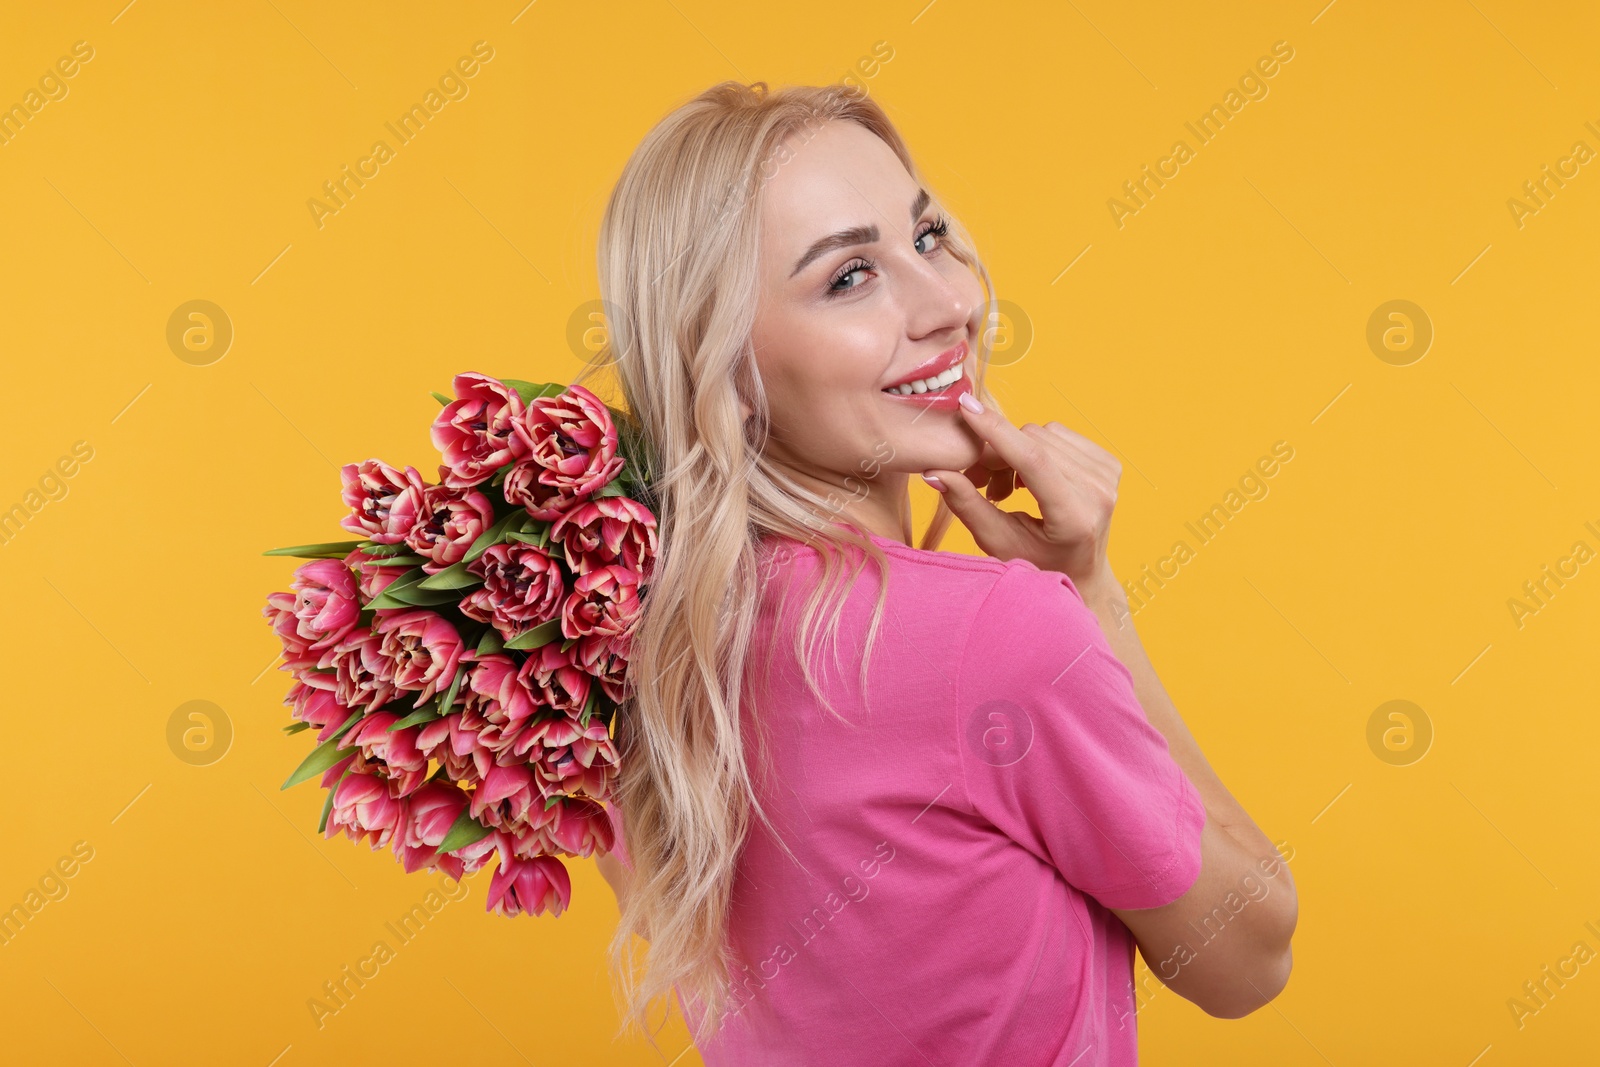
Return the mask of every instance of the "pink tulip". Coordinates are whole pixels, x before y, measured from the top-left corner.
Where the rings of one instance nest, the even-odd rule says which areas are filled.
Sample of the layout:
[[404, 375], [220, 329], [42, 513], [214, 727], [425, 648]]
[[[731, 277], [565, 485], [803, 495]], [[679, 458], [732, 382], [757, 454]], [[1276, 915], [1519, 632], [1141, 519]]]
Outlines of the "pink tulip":
[[436, 418], [431, 430], [432, 442], [444, 456], [444, 483], [455, 488], [469, 488], [490, 479], [499, 468], [527, 454], [527, 442], [513, 430], [523, 412], [524, 406], [520, 395], [515, 389], [492, 377], [476, 372], [465, 372], [454, 377], [454, 388], [457, 399], [446, 405]]
[[[428, 573], [435, 573], [461, 560], [473, 543], [495, 520], [492, 503], [484, 494], [468, 488], [456, 488], [443, 484], [429, 486], [423, 491], [419, 519], [405, 539], [408, 546], [431, 562], [423, 566]], [[441, 474], [448, 469], [441, 466]]]
[[508, 766], [495, 765], [485, 774], [482, 782], [472, 794], [470, 809], [473, 818], [486, 825], [507, 831], [527, 820], [530, 810], [537, 805], [542, 815], [543, 800], [532, 772], [526, 765]]
[[397, 798], [405, 797], [418, 789], [425, 781], [428, 769], [428, 761], [419, 750], [416, 743], [420, 727], [414, 726], [398, 730], [388, 729], [401, 718], [387, 711], [377, 711], [366, 715], [340, 740], [338, 748], [358, 748], [366, 760], [383, 767], [391, 795]]
[[632, 642], [632, 631], [622, 635], [590, 635], [579, 640], [573, 651], [575, 663], [595, 680], [612, 703], [621, 704], [632, 694], [627, 678], [628, 652]]
[[494, 616], [494, 608], [493, 599], [486, 588], [478, 586], [458, 602], [457, 609], [468, 618], [481, 623], [492, 623]]
[[503, 859], [490, 881], [486, 909], [507, 917], [527, 913], [537, 915], [548, 910], [558, 917], [570, 902], [571, 889], [569, 875], [561, 861], [551, 855], [532, 859]]
[[[528, 760], [533, 766], [546, 793], [585, 794], [598, 800], [607, 799], [617, 772], [619, 754], [602, 717], [594, 715], [586, 727], [579, 727], [575, 720], [566, 718], [540, 720], [526, 731]], [[542, 755], [534, 743], [543, 747]]]
[[580, 497], [588, 494], [610, 482], [622, 469], [625, 460], [617, 454], [618, 435], [608, 409], [597, 396], [582, 386], [572, 384], [560, 395], [532, 399], [515, 424], [515, 431], [525, 442], [532, 459], [543, 469], [537, 478], [540, 482]]
[[538, 711], [537, 694], [530, 690], [519, 669], [519, 665], [505, 654], [484, 655], [472, 668], [467, 679], [467, 702], [475, 720], [480, 718], [484, 724], [478, 733], [480, 743], [501, 758], [513, 746], [525, 723]]
[[561, 611], [563, 635], [568, 638], [586, 637], [593, 635], [619, 637], [632, 631], [642, 611], [642, 603], [638, 594], [639, 579], [635, 572], [619, 564], [600, 567], [576, 578], [572, 592], [563, 604]]
[[487, 864], [490, 859], [499, 856], [503, 863], [505, 857], [511, 854], [508, 841], [499, 830], [492, 830], [489, 834], [478, 841], [455, 850], [448, 855], [458, 860], [466, 873], [475, 873]]
[[419, 693], [412, 707], [419, 707], [435, 694], [448, 688], [466, 654], [459, 631], [452, 623], [434, 611], [422, 608], [377, 610], [373, 631], [381, 637], [380, 653], [390, 664], [394, 683], [399, 689]]
[[615, 832], [605, 809], [593, 799], [579, 797], [558, 801], [551, 810], [559, 813], [557, 818], [546, 831], [557, 846], [577, 856], [587, 858], [597, 851], [603, 854], [611, 851], [615, 843]]
[[467, 805], [467, 795], [454, 784], [433, 780], [424, 785], [402, 801], [401, 829], [392, 841], [398, 857], [408, 873], [427, 867], [436, 867], [447, 871], [459, 880], [464, 865], [459, 858], [447, 854], [441, 855], [436, 851]]
[[296, 614], [298, 595], [290, 592], [275, 592], [268, 595], [267, 604], [262, 611], [280, 640], [284, 662], [280, 669], [288, 670], [298, 675], [317, 665], [321, 654], [310, 649], [311, 642], [299, 633], [299, 620]]
[[478, 559], [467, 565], [468, 570], [484, 579], [483, 589], [492, 608], [491, 622], [506, 641], [558, 615], [567, 590], [559, 564], [540, 547], [520, 542], [491, 545]]
[[356, 548], [344, 557], [344, 561], [357, 575], [357, 585], [364, 604], [376, 598], [389, 584], [412, 568], [412, 564], [396, 564], [385, 562], [393, 557], [375, 555]]
[[553, 641], [530, 651], [520, 670], [522, 679], [536, 695], [537, 702], [551, 710], [573, 714], [580, 713], [589, 697], [592, 680], [577, 664], [572, 650], [562, 651], [562, 642]]
[[[285, 703], [294, 703], [293, 718], [310, 724], [317, 729], [317, 742], [325, 742], [349, 717], [352, 710], [339, 702], [332, 688], [304, 682], [296, 682], [291, 688]], [[327, 675], [312, 675], [313, 678], [326, 679]]]
[[393, 661], [381, 652], [382, 638], [368, 628], [357, 626], [337, 645], [325, 652], [318, 666], [334, 668], [335, 694], [341, 704], [352, 709], [370, 709], [380, 707], [392, 700], [400, 692], [394, 681]]
[[481, 743], [474, 721], [465, 718], [466, 712], [457, 712], [424, 724], [420, 729], [417, 740], [418, 748], [427, 758], [437, 760], [445, 766], [447, 774], [456, 781], [479, 782], [487, 775], [494, 764], [494, 754]]
[[350, 532], [360, 534], [379, 544], [396, 544], [405, 540], [422, 513], [424, 480], [414, 467], [408, 467], [402, 472], [377, 459], [370, 459], [360, 464], [347, 464], [341, 469], [344, 503], [351, 508], [351, 514], [341, 520], [341, 526]]
[[373, 774], [351, 773], [336, 784], [325, 835], [330, 838], [340, 831], [357, 843], [366, 838], [371, 838], [371, 848], [375, 850], [386, 846], [399, 827], [400, 804], [390, 793], [384, 781]]
[[508, 503], [521, 506], [535, 519], [553, 522], [582, 499], [576, 492], [549, 485], [539, 479], [545, 469], [538, 463], [531, 460], [522, 460], [509, 470], [501, 485], [502, 494]]
[[361, 605], [354, 575], [341, 559], [317, 559], [303, 564], [296, 569], [291, 585], [295, 595], [292, 609], [297, 633], [309, 652], [322, 652], [338, 642], [356, 626]]
[[627, 497], [613, 496], [592, 499], [577, 505], [554, 522], [550, 530], [551, 543], [560, 545], [566, 561], [573, 573], [581, 575], [609, 564], [620, 564], [641, 576], [640, 584], [647, 584], [657, 553], [656, 518], [644, 504]]

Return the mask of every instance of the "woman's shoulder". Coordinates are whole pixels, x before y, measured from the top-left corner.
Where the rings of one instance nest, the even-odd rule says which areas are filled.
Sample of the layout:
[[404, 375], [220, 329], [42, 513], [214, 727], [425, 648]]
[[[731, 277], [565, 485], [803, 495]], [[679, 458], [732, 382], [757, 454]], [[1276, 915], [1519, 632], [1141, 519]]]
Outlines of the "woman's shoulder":
[[925, 550], [906, 545], [896, 540], [871, 535], [873, 540], [894, 558], [905, 560], [908, 564], [956, 571], [984, 579], [991, 595], [999, 592], [1009, 601], [1019, 597], [1028, 600], [1058, 601], [1062, 592], [1081, 603], [1081, 596], [1069, 577], [1062, 572], [1041, 568], [1029, 560], [1019, 557], [1004, 560], [987, 554], [979, 556], [941, 550]]
[[[871, 532], [868, 536], [888, 560], [889, 595], [902, 616], [938, 624], [947, 635], [981, 635], [984, 631], [1025, 629], [1031, 625], [1046, 624], [1088, 613], [1077, 589], [1065, 573], [1041, 568], [1025, 558], [1002, 559], [992, 556], [915, 547]], [[815, 576], [822, 551], [782, 537], [767, 542], [765, 577], [775, 579], [780, 571], [797, 568]], [[856, 579], [857, 595], [873, 600], [878, 580], [867, 566]], [[788, 582], [763, 583], [787, 588]]]

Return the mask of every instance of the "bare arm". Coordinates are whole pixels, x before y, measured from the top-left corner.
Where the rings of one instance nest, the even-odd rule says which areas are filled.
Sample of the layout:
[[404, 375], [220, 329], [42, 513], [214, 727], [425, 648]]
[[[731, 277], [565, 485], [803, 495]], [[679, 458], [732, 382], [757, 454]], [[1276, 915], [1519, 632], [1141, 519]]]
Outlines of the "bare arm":
[[1198, 790], [1207, 812], [1201, 839], [1202, 870], [1194, 886], [1179, 899], [1160, 908], [1113, 911], [1132, 932], [1149, 967], [1167, 986], [1215, 1016], [1235, 1018], [1256, 1010], [1277, 995], [1287, 983], [1292, 963], [1290, 940], [1298, 919], [1297, 893], [1285, 859], [1225, 787], [1207, 761], [1156, 674], [1129, 616], [1127, 598], [1107, 565], [1076, 587], [1096, 616], [1112, 650], [1131, 672], [1137, 697], [1151, 724], [1165, 736], [1171, 755]]
[[[1207, 816], [1201, 837], [1201, 871], [1194, 885], [1176, 901], [1159, 908], [1114, 911], [1132, 933], [1152, 971], [1173, 990], [1214, 1016], [1238, 1017], [1260, 1008], [1285, 988], [1292, 963], [1290, 942], [1298, 917], [1297, 894], [1283, 858], [1213, 772], [1156, 675], [1131, 621], [1126, 598], [1108, 563], [1107, 546], [1122, 464], [1107, 451], [1059, 422], [1014, 426], [1000, 413], [963, 394], [959, 399], [963, 422], [982, 444], [978, 461], [963, 471], [936, 469], [924, 473], [985, 553], [1000, 560], [1025, 559], [1039, 568], [1067, 574], [1095, 615], [1114, 654], [1128, 668], [1141, 708], [1201, 797]], [[1041, 516], [1003, 510], [995, 505], [1021, 485], [1039, 502]]]

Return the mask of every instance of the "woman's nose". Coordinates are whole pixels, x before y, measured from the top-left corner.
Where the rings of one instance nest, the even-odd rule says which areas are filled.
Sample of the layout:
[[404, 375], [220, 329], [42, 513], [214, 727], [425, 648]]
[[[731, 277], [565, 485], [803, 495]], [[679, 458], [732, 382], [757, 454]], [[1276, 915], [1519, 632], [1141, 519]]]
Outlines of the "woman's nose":
[[973, 302], [967, 291], [937, 263], [919, 257], [913, 270], [903, 275], [905, 282], [902, 300], [907, 319], [907, 329], [910, 336], [921, 337], [965, 327], [973, 313]]

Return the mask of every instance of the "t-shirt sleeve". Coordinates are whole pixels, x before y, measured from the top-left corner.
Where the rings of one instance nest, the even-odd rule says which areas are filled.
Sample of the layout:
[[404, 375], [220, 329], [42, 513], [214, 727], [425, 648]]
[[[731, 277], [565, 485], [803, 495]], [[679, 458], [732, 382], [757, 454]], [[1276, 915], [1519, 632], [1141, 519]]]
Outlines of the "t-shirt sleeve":
[[1110, 909], [1156, 908], [1180, 898], [1199, 878], [1205, 809], [1197, 790], [1171, 756], [1164, 736], [1150, 723], [1135, 695], [1131, 673], [1113, 652], [1095, 617], [1065, 574], [1011, 560], [975, 615], [960, 665], [956, 714], [961, 766], [968, 801], [976, 814], [1060, 872], [1066, 881]]

